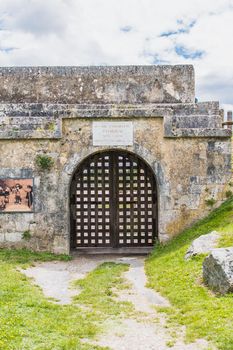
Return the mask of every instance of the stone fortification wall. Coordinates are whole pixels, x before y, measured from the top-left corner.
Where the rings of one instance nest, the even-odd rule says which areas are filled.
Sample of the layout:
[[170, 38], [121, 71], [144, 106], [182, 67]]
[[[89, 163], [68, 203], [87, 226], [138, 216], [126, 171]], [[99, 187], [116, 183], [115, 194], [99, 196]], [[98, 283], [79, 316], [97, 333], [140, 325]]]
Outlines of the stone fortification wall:
[[[225, 199], [225, 195], [231, 175], [231, 130], [222, 128], [222, 119], [217, 102], [195, 103], [194, 80], [193, 66], [161, 66], [133, 67], [52, 67], [0, 68], [0, 179], [10, 178], [19, 179], [33, 178], [34, 192], [34, 211], [26, 213], [8, 213], [0, 212], [0, 246], [27, 246], [33, 249], [68, 253], [70, 237], [69, 212], [69, 195], [71, 178], [81, 161], [90, 154], [108, 149], [124, 149], [140, 156], [151, 166], [157, 179], [158, 191], [158, 223], [160, 240], [165, 240], [181, 231], [185, 227], [209, 212], [210, 207], [207, 203], [211, 199], [216, 207]], [[133, 122], [134, 135], [132, 144], [128, 146], [94, 146], [93, 141], [93, 121], [117, 121], [128, 120]], [[50, 156], [55, 163], [50, 171], [42, 171], [36, 164], [36, 157], [41, 154]], [[30, 240], [23, 239], [25, 232], [30, 232]]]

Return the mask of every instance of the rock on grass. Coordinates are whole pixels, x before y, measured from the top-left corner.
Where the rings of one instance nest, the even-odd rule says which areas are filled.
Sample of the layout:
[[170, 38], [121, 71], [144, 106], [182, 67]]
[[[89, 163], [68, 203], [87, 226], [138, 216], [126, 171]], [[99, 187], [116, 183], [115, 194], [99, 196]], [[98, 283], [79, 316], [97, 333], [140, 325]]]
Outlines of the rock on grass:
[[212, 250], [211, 254], [207, 257], [205, 259], [203, 263], [203, 278], [206, 285], [211, 289], [216, 292], [223, 294], [233, 292], [233, 247], [228, 248], [220, 248]]
[[211, 250], [216, 247], [217, 243], [218, 240], [220, 236], [218, 232], [217, 231], [213, 231], [207, 234], [203, 235], [202, 235], [193, 241], [191, 245], [188, 249], [186, 253], [185, 258], [187, 260], [197, 255], [202, 254], [210, 253]]

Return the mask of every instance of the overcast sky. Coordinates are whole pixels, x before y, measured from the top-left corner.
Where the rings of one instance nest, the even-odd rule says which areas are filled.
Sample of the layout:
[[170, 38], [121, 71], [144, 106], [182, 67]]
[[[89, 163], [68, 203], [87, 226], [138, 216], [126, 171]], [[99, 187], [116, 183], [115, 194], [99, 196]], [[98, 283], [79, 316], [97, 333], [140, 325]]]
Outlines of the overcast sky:
[[51, 65], [115, 65], [168, 64], [193, 64], [196, 72], [196, 95], [200, 101], [211, 100], [219, 100], [225, 107], [233, 109], [233, 0], [63, 0], [0, 0], [0, 66]]

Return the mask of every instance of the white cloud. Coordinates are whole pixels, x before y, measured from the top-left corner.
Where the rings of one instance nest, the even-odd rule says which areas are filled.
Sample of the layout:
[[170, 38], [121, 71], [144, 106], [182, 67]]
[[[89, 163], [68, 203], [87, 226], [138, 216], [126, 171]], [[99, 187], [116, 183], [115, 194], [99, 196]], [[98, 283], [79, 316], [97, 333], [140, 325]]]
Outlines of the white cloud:
[[[224, 104], [233, 104], [233, 49], [232, 45], [233, 29], [233, 0], [162, 0], [66, 0], [0, 0], [0, 66], [23, 65], [50, 65], [147, 64], [161, 63], [168, 64], [194, 64], [196, 72], [197, 94], [199, 100], [219, 100]], [[168, 33], [172, 34], [161, 37], [161, 33]]]

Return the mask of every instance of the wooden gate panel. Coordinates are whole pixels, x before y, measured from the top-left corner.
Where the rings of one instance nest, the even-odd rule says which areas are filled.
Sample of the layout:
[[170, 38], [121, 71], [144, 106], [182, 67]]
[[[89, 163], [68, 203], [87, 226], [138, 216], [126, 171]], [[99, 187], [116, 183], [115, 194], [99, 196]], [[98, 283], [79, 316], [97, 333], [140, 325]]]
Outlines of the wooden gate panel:
[[156, 202], [157, 198], [155, 181], [151, 170], [145, 163], [135, 156], [125, 152], [109, 152], [97, 154], [87, 159], [80, 167], [75, 175], [75, 227], [75, 233], [74, 246], [79, 247], [127, 247], [152, 246], [156, 235]]
[[111, 246], [110, 231], [110, 192], [109, 161], [109, 155], [97, 155], [92, 158], [90, 162], [86, 162], [79, 170], [76, 176], [76, 226], [77, 246], [87, 247], [104, 246]]
[[152, 217], [152, 213], [153, 203], [152, 192], [153, 178], [149, 176], [147, 169], [144, 164], [138, 159], [129, 155], [127, 156], [123, 154], [118, 156], [116, 162], [117, 162], [118, 192], [118, 213], [119, 220], [117, 225], [119, 238], [119, 246], [148, 246], [153, 245], [153, 233], [157, 229], [153, 226]]

